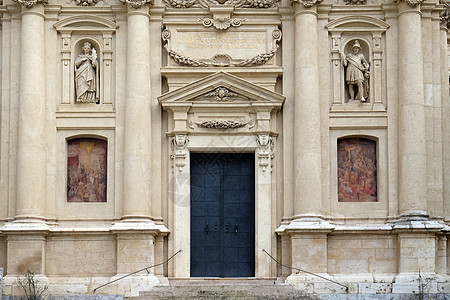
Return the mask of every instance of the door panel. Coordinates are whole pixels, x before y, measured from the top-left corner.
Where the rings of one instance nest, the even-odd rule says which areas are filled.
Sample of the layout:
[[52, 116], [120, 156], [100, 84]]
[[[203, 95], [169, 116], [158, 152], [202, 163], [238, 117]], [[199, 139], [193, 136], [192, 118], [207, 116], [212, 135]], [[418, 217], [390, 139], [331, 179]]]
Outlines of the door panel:
[[191, 153], [191, 277], [254, 277], [255, 255], [254, 250], [255, 236], [254, 163], [254, 154], [214, 153]]

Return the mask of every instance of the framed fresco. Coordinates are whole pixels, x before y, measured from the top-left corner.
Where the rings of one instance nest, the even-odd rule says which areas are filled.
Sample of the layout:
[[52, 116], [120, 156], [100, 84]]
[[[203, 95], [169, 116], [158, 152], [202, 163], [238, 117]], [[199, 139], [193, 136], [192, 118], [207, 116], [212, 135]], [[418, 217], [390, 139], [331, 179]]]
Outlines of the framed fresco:
[[92, 138], [76, 138], [68, 141], [67, 174], [67, 202], [107, 202], [107, 140]]
[[376, 141], [363, 138], [346, 138], [337, 140], [338, 186], [338, 202], [377, 202], [377, 164]]

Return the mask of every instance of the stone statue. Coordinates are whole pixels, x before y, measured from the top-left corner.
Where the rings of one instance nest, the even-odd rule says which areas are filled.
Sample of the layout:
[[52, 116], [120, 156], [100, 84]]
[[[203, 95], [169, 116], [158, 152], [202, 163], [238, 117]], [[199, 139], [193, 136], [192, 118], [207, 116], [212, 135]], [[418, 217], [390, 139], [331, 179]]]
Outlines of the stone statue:
[[[365, 58], [363, 54], [359, 53], [361, 49], [361, 47], [358, 40], [355, 41], [352, 47], [352, 52], [346, 55], [341, 53], [343, 64], [346, 68], [346, 82], [349, 88], [350, 100], [359, 100], [363, 102], [367, 101], [369, 94], [369, 79], [370, 75], [369, 70], [369, 64]], [[355, 94], [355, 85], [357, 90], [356, 95]]]
[[75, 75], [76, 97], [76, 102], [85, 103], [98, 103], [99, 99], [99, 88], [97, 54], [95, 48], [92, 47], [90, 42], [85, 42], [82, 48], [82, 54], [79, 55], [75, 62]]

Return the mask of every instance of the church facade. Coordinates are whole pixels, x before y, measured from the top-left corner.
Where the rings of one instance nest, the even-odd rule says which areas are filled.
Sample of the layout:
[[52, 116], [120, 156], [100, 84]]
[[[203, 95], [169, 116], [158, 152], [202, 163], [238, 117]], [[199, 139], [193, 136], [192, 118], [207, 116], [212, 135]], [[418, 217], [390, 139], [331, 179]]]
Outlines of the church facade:
[[48, 284], [51, 295], [92, 294], [97, 287], [135, 271], [151, 267], [100, 289], [97, 293], [135, 296], [173, 278], [276, 278], [308, 293], [414, 293], [426, 282], [429, 293], [450, 293], [450, 106], [449, 102], [450, 2], [439, 0], [88, 0], [3, 0], [0, 10], [1, 91], [0, 176], [0, 267], [4, 268], [3, 295], [20, 294], [17, 280], [30, 269], [39, 281]]

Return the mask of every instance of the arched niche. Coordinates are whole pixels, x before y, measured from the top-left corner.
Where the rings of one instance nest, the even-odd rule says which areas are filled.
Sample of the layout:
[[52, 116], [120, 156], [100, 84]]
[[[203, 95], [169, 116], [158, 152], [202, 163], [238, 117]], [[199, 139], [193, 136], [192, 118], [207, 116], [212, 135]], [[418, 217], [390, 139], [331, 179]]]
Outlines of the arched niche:
[[[384, 56], [383, 52], [385, 48], [385, 32], [389, 28], [389, 24], [382, 20], [368, 16], [347, 16], [331, 21], [325, 26], [329, 31], [331, 59], [331, 89], [332, 93], [331, 106], [331, 110], [371, 110], [382, 111], [386, 110], [386, 69]], [[345, 76], [342, 53], [347, 53], [351, 52], [351, 43], [356, 40], [359, 40], [362, 47], [362, 52], [368, 61], [370, 66], [370, 88], [369, 101], [361, 103], [352, 103], [349, 99], [348, 88], [345, 81]]]
[[[70, 111], [77, 110], [112, 111], [114, 102], [113, 85], [114, 65], [113, 61], [114, 45], [114, 34], [118, 27], [118, 25], [112, 21], [102, 17], [89, 15], [86, 16], [72, 16], [61, 20], [54, 24], [54, 28], [58, 31], [58, 37], [61, 42], [61, 66], [62, 86], [61, 88], [60, 111]], [[89, 41], [97, 51], [98, 58], [99, 80], [99, 99], [98, 103], [93, 103], [78, 105], [75, 100], [75, 68], [74, 64], [76, 59], [81, 52], [83, 43]]]

